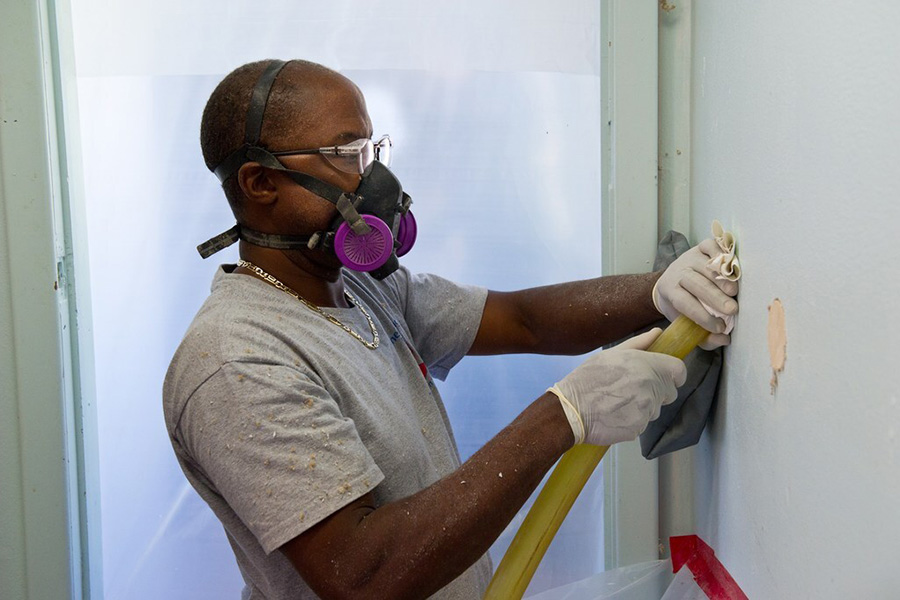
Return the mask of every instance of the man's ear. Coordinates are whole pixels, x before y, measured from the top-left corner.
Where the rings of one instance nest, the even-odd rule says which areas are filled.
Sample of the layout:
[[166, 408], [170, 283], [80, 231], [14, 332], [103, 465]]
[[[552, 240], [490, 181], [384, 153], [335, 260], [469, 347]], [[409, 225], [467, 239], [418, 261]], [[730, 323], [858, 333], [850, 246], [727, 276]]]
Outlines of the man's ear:
[[277, 187], [271, 177], [271, 170], [265, 168], [256, 162], [247, 162], [242, 165], [237, 173], [238, 182], [241, 189], [246, 198], [251, 202], [261, 204], [272, 204], [277, 198]]

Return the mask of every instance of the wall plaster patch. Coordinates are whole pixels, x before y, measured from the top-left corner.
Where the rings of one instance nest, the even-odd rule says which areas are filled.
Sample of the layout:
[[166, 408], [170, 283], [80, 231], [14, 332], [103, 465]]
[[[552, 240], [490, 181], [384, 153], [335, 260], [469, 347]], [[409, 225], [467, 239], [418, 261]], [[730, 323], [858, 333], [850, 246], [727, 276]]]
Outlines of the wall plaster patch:
[[783, 371], [786, 358], [786, 346], [787, 342], [786, 338], [785, 315], [783, 306], [780, 299], [776, 298], [768, 308], [768, 346], [772, 371], [772, 377], [770, 382], [771, 392], [774, 396], [778, 383], [778, 373]]

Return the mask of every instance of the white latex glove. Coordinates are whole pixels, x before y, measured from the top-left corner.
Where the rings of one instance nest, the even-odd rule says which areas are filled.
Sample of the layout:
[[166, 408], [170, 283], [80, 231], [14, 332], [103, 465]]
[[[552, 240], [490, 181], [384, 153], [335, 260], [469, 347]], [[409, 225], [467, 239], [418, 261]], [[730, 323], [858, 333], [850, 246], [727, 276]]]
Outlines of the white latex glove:
[[684, 384], [686, 377], [686, 368], [682, 360], [668, 355], [645, 351], [661, 333], [661, 329], [655, 329], [630, 339], [613, 348], [595, 353], [548, 391], [553, 393], [559, 398], [573, 431], [576, 443], [607, 445], [635, 439], [660, 413], [661, 405], [672, 403], [677, 397], [677, 387]]
[[724, 315], [735, 315], [738, 311], [738, 302], [733, 298], [738, 293], [738, 282], [716, 277], [717, 273], [707, 266], [711, 259], [721, 255], [722, 251], [716, 241], [710, 237], [689, 250], [676, 259], [666, 270], [653, 288], [653, 301], [659, 311], [672, 322], [682, 313], [699, 325], [711, 332], [710, 337], [700, 346], [707, 350], [730, 344], [730, 336], [724, 333], [726, 326], [722, 319], [714, 316], [702, 305], [705, 304], [714, 311]]

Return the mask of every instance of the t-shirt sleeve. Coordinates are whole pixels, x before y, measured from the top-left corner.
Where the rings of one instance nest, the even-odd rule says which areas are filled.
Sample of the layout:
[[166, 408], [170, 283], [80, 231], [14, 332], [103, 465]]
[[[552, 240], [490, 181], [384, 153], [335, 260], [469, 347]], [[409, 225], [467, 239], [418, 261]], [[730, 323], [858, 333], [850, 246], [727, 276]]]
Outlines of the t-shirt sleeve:
[[404, 315], [417, 350], [433, 376], [441, 380], [445, 379], [449, 371], [470, 349], [479, 328], [487, 295], [487, 288], [458, 284], [433, 274], [413, 274], [402, 268], [396, 281], [404, 304]]
[[192, 394], [180, 419], [177, 436], [202, 473], [257, 538], [266, 553], [270, 553], [334, 512], [373, 489], [384, 477], [359, 437], [354, 422], [342, 414], [338, 404], [314, 378], [294, 368], [255, 362], [231, 362], [224, 365]]

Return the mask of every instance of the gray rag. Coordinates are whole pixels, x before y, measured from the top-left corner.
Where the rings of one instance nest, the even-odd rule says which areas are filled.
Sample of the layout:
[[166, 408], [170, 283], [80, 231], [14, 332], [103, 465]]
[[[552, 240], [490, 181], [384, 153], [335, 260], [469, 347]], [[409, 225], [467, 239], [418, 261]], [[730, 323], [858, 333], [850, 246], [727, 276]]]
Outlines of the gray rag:
[[[697, 443], [708, 420], [717, 392], [723, 357], [722, 348], [710, 351], [697, 348], [684, 359], [687, 369], [687, 378], [685, 384], [679, 388], [677, 399], [672, 403], [661, 407], [660, 416], [649, 424], [640, 437], [641, 453], [647, 459], [652, 459]], [[689, 249], [690, 245], [684, 235], [670, 230], [659, 243], [654, 266], [655, 271], [666, 268], [679, 256]], [[666, 327], [667, 321], [652, 325]]]

